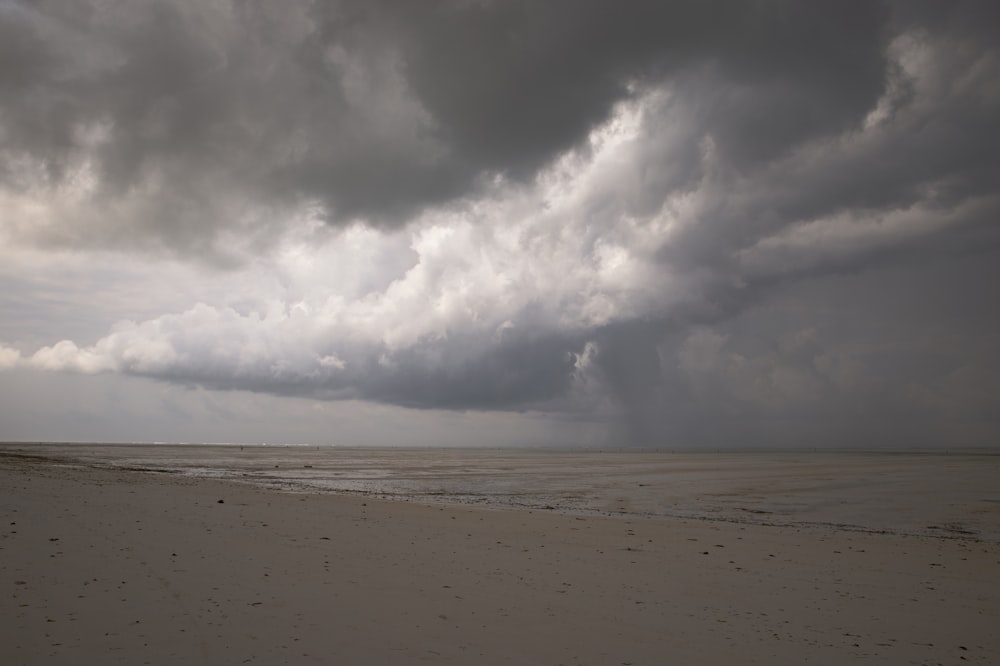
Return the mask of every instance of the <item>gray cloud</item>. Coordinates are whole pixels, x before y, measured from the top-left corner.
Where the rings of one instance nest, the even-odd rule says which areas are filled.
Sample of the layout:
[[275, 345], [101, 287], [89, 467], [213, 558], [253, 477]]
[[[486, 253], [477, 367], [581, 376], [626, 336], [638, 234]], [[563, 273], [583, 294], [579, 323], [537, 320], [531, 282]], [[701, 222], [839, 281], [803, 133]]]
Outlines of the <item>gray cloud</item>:
[[38, 234], [43, 242], [173, 248], [184, 253], [211, 254], [224, 231], [268, 236], [296, 206], [318, 203], [326, 220], [339, 224], [360, 217], [375, 225], [402, 223], [423, 207], [460, 196], [492, 173], [523, 181], [607, 119], [615, 102], [634, 96], [634, 84], [655, 84], [679, 72], [724, 83], [699, 99], [729, 159], [745, 162], [772, 156], [805, 137], [845, 128], [868, 108], [882, 87], [885, 10], [870, 3], [803, 8], [794, 3], [762, 10], [744, 4], [638, 3], [623, 12], [606, 3], [441, 3], [431, 8], [404, 3], [255, 4], [139, 2], [135, 3], [16, 3], [0, 12], [1, 28], [12, 35], [2, 74], [4, 147], [2, 165], [8, 181], [24, 187], [58, 189], [90, 179], [83, 204], [58, 212], [60, 219]]
[[[645, 443], [791, 441], [823, 423], [825, 443], [859, 432], [872, 440], [897, 429], [898, 441], [930, 434], [981, 442], [995, 425], [997, 404], [975, 397], [989, 391], [999, 352], [983, 335], [997, 324], [981, 289], [996, 277], [1000, 168], [1000, 44], [988, 26], [997, 10], [987, 3], [705, 3], [507, 2], [242, 4], [149, 1], [138, 3], [17, 3], [0, 6], [0, 189], [5, 237], [18, 247], [112, 252], [224, 265], [227, 288], [197, 287], [189, 275], [184, 307], [174, 297], [157, 312], [108, 306], [122, 322], [92, 344], [49, 338], [40, 345], [0, 346], [0, 366], [138, 375], [182, 385], [338, 400], [355, 399], [428, 409], [541, 410], [573, 416], [620, 413], [628, 440]], [[56, 315], [32, 315], [32, 299], [6, 299], [26, 328]], [[899, 309], [910, 288], [927, 292], [926, 308]], [[30, 277], [0, 275], [29, 294]], [[43, 336], [13, 331], [23, 341]]]

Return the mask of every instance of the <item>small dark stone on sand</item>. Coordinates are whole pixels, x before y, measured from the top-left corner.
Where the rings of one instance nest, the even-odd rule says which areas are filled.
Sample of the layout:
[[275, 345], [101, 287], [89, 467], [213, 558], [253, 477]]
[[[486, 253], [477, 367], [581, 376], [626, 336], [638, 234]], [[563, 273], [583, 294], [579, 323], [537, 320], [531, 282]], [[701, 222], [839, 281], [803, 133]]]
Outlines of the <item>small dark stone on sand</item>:
[[217, 503], [222, 504], [224, 503], [224, 500], [223, 499], [219, 499]]

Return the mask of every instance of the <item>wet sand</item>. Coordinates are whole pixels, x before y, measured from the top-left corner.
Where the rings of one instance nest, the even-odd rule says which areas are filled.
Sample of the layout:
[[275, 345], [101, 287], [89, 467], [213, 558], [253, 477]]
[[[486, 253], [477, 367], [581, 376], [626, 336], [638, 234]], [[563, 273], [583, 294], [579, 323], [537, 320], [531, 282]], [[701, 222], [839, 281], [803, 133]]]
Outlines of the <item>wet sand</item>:
[[0, 664], [342, 663], [553, 664], [1000, 663], [1000, 543], [975, 539], [858, 532], [818, 526], [775, 526], [657, 517], [579, 515], [549, 511], [401, 502], [356, 495], [282, 492], [230, 481], [85, 466], [10, 455], [0, 458], [0, 482], [4, 488], [0, 529], [0, 577], [5, 593], [0, 608]]
[[153, 470], [194, 477], [237, 480], [266, 488], [312, 493], [334, 492], [408, 501], [559, 511], [565, 513], [643, 518], [679, 518], [769, 525], [835, 527], [840, 530], [933, 536], [964, 536], [1000, 543], [1000, 451], [699, 451], [442, 448], [367, 448], [149, 444], [0, 444], [0, 454], [34, 455], [57, 461], [116, 469]]

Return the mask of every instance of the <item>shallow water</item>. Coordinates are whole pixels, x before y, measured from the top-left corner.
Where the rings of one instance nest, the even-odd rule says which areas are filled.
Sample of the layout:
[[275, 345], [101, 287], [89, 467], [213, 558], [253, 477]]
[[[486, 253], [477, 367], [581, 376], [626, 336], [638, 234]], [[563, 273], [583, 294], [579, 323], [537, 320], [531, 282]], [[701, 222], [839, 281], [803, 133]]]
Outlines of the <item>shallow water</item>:
[[505, 449], [359, 449], [318, 447], [171, 445], [10, 444], [0, 450], [55, 457], [65, 463], [141, 469], [210, 478], [224, 478], [283, 490], [363, 493], [398, 499], [649, 517], [667, 517], [783, 525], [824, 525], [847, 529], [1000, 541], [1000, 457], [999, 453], [859, 452], [696, 452]]

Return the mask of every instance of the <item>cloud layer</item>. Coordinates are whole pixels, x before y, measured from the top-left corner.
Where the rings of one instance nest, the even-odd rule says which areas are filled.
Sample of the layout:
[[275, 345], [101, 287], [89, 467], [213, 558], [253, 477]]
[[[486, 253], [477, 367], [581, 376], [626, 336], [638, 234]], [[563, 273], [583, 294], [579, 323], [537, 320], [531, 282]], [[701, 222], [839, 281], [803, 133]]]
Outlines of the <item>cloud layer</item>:
[[[97, 278], [90, 309], [118, 321], [93, 342], [64, 335], [30, 306], [0, 301], [10, 316], [0, 367], [143, 376], [188, 386], [437, 409], [533, 410], [585, 419], [620, 418], [624, 437], [639, 443], [725, 442], [742, 435], [759, 444], [809, 437], [808, 424], [830, 426], [819, 439], [910, 437], [928, 413], [940, 427], [932, 434], [978, 444], [997, 432], [995, 308], [979, 294], [997, 275], [1000, 162], [1000, 44], [986, 26], [996, 10], [984, 4], [776, 3], [639, 3], [624, 11], [605, 3], [287, 3], [279, 10], [263, 3], [129, 2], [0, 4], [0, 102], [0, 227], [9, 268], [0, 276], [29, 296], [70, 287], [50, 284], [59, 268], [118, 256], [133, 284], [148, 285], [149, 303], [113, 301], [122, 283]], [[926, 290], [925, 310], [899, 308], [912, 284]], [[163, 275], [176, 291], [164, 297]]]

